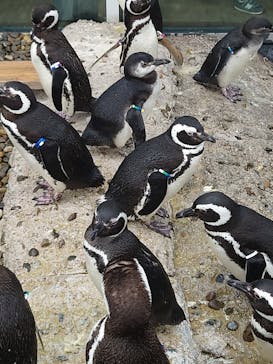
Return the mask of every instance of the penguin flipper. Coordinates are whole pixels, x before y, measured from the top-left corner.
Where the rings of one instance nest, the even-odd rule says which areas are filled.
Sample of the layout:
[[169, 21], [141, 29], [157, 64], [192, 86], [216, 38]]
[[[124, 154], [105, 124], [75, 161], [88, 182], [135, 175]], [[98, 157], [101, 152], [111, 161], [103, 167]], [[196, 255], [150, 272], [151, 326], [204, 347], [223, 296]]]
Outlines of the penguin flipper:
[[146, 134], [145, 127], [141, 111], [132, 108], [127, 112], [126, 119], [126, 120], [132, 129], [133, 133], [133, 137], [135, 146], [136, 147], [142, 143], [146, 140]]
[[150, 193], [145, 202], [144, 207], [137, 213], [140, 215], [148, 215], [152, 213], [158, 208], [159, 208], [166, 195], [168, 183], [168, 181], [165, 175], [160, 172], [154, 172], [149, 176], [148, 181], [148, 182], [150, 186]]
[[248, 282], [252, 282], [256, 280], [262, 279], [266, 268], [266, 264], [263, 255], [259, 253], [257, 253], [257, 254], [250, 258], [246, 260], [246, 281]]
[[58, 68], [53, 68], [52, 71], [52, 97], [55, 108], [59, 111], [62, 111], [62, 97], [64, 82], [67, 77], [67, 73], [63, 67], [59, 66]]

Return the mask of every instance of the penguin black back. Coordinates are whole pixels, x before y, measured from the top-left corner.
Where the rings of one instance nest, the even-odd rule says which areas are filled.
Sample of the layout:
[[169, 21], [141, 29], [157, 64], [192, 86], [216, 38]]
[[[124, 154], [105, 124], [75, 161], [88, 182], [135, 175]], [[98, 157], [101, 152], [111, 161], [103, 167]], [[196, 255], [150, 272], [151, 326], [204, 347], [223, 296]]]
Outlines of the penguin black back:
[[16, 363], [21, 364], [37, 364], [37, 345], [35, 321], [29, 305], [24, 296], [24, 293], [20, 283], [13, 272], [3, 266], [0, 266], [0, 348], [0, 364], [12, 364]]

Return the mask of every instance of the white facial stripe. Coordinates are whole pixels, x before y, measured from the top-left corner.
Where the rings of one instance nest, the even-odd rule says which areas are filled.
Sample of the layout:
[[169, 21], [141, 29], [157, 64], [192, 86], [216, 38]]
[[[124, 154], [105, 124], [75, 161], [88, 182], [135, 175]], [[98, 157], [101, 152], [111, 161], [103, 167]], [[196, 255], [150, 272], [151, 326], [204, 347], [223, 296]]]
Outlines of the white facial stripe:
[[17, 110], [12, 109], [4, 105], [3, 106], [5, 109], [15, 114], [22, 114], [29, 110], [30, 106], [31, 106], [31, 102], [30, 101], [27, 97], [22, 91], [16, 90], [12, 88], [9, 88], [10, 91], [12, 95], [17, 95], [20, 97], [22, 104], [21, 108]]
[[53, 18], [54, 16], [54, 20], [53, 23], [50, 24], [47, 28], [47, 29], [51, 29], [53, 27], [57, 24], [59, 18], [58, 13], [58, 11], [56, 10], [49, 10], [51, 11], [47, 12], [41, 22], [45, 22], [47, 18], [52, 16]]
[[132, 2], [136, 2], [136, 0], [127, 0], [126, 3], [126, 7], [128, 11], [132, 14], [137, 16], [140, 15], [141, 15], [150, 9], [151, 5], [143, 10], [143, 11], [139, 13], [135, 13], [131, 8], [131, 4]]
[[142, 78], [154, 71], [156, 67], [153, 65], [152, 65], [145, 67], [139, 63], [135, 69], [134, 71], [134, 75], [139, 78]]
[[151, 304], [152, 302], [152, 297], [150, 288], [146, 274], [144, 270], [135, 257], [134, 260], [137, 266], [137, 268], [140, 274], [141, 280], [143, 281], [144, 285], [145, 288], [148, 294], [149, 300]]
[[88, 355], [89, 353], [89, 358], [87, 364], [92, 364], [93, 362], [93, 358], [96, 350], [100, 342], [101, 342], [104, 337], [106, 320], [107, 320], [108, 316], [107, 316], [103, 319], [98, 321], [94, 327], [93, 328], [90, 334], [89, 338], [88, 342], [89, 341], [92, 339], [92, 335], [100, 324], [100, 326], [98, 334], [94, 340], [93, 344], [90, 349]]
[[106, 266], [108, 263], [109, 262], [107, 256], [103, 251], [96, 248], [88, 243], [85, 239], [83, 244], [85, 248], [86, 247], [89, 251], [90, 250], [101, 257], [103, 260], [104, 265]]
[[251, 324], [253, 327], [255, 329], [266, 338], [271, 339], [273, 339], [273, 333], [271, 333], [266, 330], [255, 320], [253, 316], [252, 316], [251, 320]]
[[265, 314], [257, 310], [255, 311], [261, 316], [267, 320], [271, 322], [273, 322], [273, 314], [272, 316], [268, 315]]
[[226, 224], [231, 218], [231, 214], [230, 210], [223, 206], [220, 206], [212, 204], [200, 204], [196, 206], [196, 210], [197, 209], [205, 211], [209, 209], [213, 210], [216, 213], [221, 217], [215, 222], [206, 222], [206, 224], [213, 226], [220, 226]]
[[261, 298], [264, 298], [272, 308], [273, 310], [273, 296], [268, 292], [266, 292], [257, 288], [254, 288], [254, 292]]
[[271, 260], [267, 254], [263, 253], [262, 254], [264, 257], [266, 264], [266, 269], [268, 273], [271, 277], [272, 279], [273, 277], [273, 265]]
[[[194, 145], [189, 145], [182, 142], [178, 139], [177, 135], [181, 132], [183, 131], [187, 133], [187, 134], [196, 133], [197, 133], [197, 130], [193, 127], [192, 127], [185, 125], [179, 124], [177, 124], [173, 126], [171, 130], [171, 135], [174, 142], [179, 145], [185, 148], [195, 148], [198, 146]], [[204, 145], [204, 142], [202, 142], [198, 145]]]
[[19, 131], [18, 130], [17, 125], [13, 122], [8, 121], [10, 120], [5, 119], [3, 115], [1, 113], [1, 120], [4, 126], [6, 126], [8, 130], [11, 130], [13, 134], [17, 136], [19, 139], [23, 140], [23, 141], [28, 147], [33, 148], [35, 144], [34, 142], [33, 144], [28, 141], [25, 136], [21, 135]]
[[126, 228], [128, 219], [126, 214], [123, 212], [122, 212], [116, 217], [118, 218], [115, 218], [114, 222], [116, 222], [121, 218], [123, 218], [125, 222], [124, 221], [124, 225], [122, 229], [118, 234], [112, 235], [110, 236], [114, 237], [120, 235], [125, 229]]
[[224, 239], [233, 246], [233, 248], [236, 253], [236, 254], [245, 259], [246, 257], [246, 256], [240, 249], [240, 244], [232, 237], [230, 233], [226, 232], [221, 232], [206, 230], [209, 235], [216, 237], [220, 237]]

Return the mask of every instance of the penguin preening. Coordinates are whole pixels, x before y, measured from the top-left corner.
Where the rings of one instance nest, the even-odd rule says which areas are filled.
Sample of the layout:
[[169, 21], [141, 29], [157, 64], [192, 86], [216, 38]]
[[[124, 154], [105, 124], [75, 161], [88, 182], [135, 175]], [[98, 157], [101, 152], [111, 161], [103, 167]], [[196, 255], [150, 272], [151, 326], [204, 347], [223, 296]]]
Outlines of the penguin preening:
[[62, 32], [58, 28], [58, 23], [59, 19], [58, 10], [52, 5], [46, 4], [40, 5], [34, 8], [32, 14], [32, 25], [33, 23], [32, 35], [31, 56], [32, 62], [38, 74], [43, 88], [48, 97], [51, 99], [57, 111], [66, 117], [71, 117], [75, 111], [91, 112], [92, 96], [91, 89], [87, 74], [78, 56]]
[[[120, 226], [115, 226], [115, 220], [111, 218], [116, 213], [106, 205], [102, 204], [98, 207], [98, 213], [94, 215], [93, 221], [86, 231], [85, 234], [84, 248], [86, 253], [86, 259], [88, 272], [97, 289], [102, 293], [106, 291], [103, 287], [103, 274], [105, 270], [112, 261], [119, 259], [119, 260], [134, 259], [143, 269], [146, 275], [151, 292], [152, 298], [152, 321], [156, 324], [160, 324], [175, 325], [186, 319], [184, 312], [177, 302], [170, 280], [161, 263], [151, 251], [143, 244], [139, 240], [132, 232], [127, 229], [127, 219], [126, 215], [120, 216], [119, 222]], [[123, 232], [117, 233], [121, 226], [123, 228]]]
[[231, 86], [232, 82], [237, 80], [252, 58], [256, 55], [264, 40], [272, 30], [272, 25], [267, 19], [260, 17], [252, 17], [241, 27], [233, 30], [226, 35], [215, 45], [208, 55], [201, 68], [200, 71], [193, 76], [194, 80], [206, 86], [211, 86], [220, 87], [223, 95], [233, 102], [239, 101], [242, 94], [239, 87]]
[[[35, 198], [37, 204], [47, 204], [52, 203], [59, 199], [65, 188], [73, 189], [78, 188], [93, 187], [97, 187], [103, 184], [104, 179], [93, 161], [92, 157], [89, 152], [83, 141], [75, 129], [66, 121], [47, 107], [37, 101], [33, 91], [26, 85], [20, 82], [13, 81], [5, 84], [0, 90], [0, 102], [1, 122], [9, 138], [20, 153], [26, 160], [31, 168], [37, 171], [46, 181], [51, 187], [41, 197]], [[42, 182], [41, 187], [47, 187]]]
[[4, 266], [0, 265], [0, 347], [0, 364], [12, 364], [16, 363], [21, 364], [37, 364], [37, 345], [35, 321], [28, 302], [25, 298], [21, 285], [14, 273]]
[[[166, 132], [141, 144], [123, 160], [110, 183], [107, 191], [101, 200], [103, 204], [115, 205], [116, 215], [112, 217], [119, 220], [119, 214], [125, 214], [128, 216], [135, 216], [143, 218], [150, 217], [156, 213], [164, 202], [166, 202], [176, 194], [190, 178], [195, 171], [204, 149], [205, 141], [215, 142], [214, 138], [206, 134], [202, 126], [196, 118], [189, 116], [186, 116], [176, 119]], [[155, 222], [151, 222], [151, 227], [158, 232], [169, 236], [170, 232], [170, 227], [165, 225], [161, 227]]]
[[273, 230], [273, 221], [261, 215], [255, 211], [236, 202], [222, 192], [215, 191], [206, 193], [198, 197], [193, 203], [192, 207], [183, 210], [176, 214], [176, 218], [195, 216], [204, 222], [206, 231], [213, 244], [213, 248], [219, 260], [237, 279], [250, 282], [263, 278], [273, 278], [273, 244], [272, 240]]
[[135, 259], [118, 260], [109, 263], [103, 275], [105, 294], [109, 313], [96, 324], [91, 333], [86, 346], [86, 364], [111, 364], [124, 363], [137, 364], [168, 364], [169, 362], [163, 348], [156, 335], [155, 329], [151, 321], [151, 293], [144, 270]]
[[262, 358], [267, 362], [273, 363], [273, 281], [270, 279], [262, 279], [249, 283], [236, 280], [230, 280], [226, 283], [240, 291], [244, 292], [249, 300], [253, 310], [253, 314], [251, 318], [251, 327], [257, 347]]
[[135, 147], [144, 142], [146, 138], [144, 121], [143, 120], [142, 111], [148, 111], [148, 103], [151, 108], [159, 92], [159, 81], [155, 70], [157, 66], [169, 63], [169, 59], [155, 59], [150, 55], [146, 53], [135, 53], [130, 56], [125, 63], [124, 72], [124, 77], [108, 88], [96, 101], [93, 106], [91, 120], [81, 136], [88, 145], [106, 145], [119, 148], [124, 146], [133, 133]]
[[152, 55], [156, 59], [158, 55], [158, 41], [167, 48], [177, 64], [182, 65], [183, 61], [183, 57], [179, 49], [176, 48], [165, 36], [162, 32], [163, 30], [163, 24], [160, 6], [158, 0], [119, 0], [119, 4], [124, 11], [124, 22], [126, 29], [125, 35], [121, 41], [122, 47], [121, 55], [120, 56], [121, 62], [120, 66], [123, 66], [129, 55], [138, 52], [145, 52]]

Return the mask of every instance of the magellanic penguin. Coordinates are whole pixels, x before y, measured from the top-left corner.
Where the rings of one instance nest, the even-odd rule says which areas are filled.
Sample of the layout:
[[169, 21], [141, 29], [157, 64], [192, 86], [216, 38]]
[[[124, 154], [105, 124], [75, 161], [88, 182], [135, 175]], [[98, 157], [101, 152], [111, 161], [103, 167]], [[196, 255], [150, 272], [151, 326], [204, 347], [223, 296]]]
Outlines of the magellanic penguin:
[[118, 259], [110, 263], [105, 270], [103, 279], [104, 281], [105, 295], [109, 312], [107, 315], [96, 324], [91, 333], [86, 348], [86, 364], [115, 364], [119, 363], [134, 364], [168, 364], [169, 362], [163, 348], [156, 335], [155, 329], [151, 321], [151, 294], [146, 275], [143, 269], [135, 259], [120, 260]]
[[92, 97], [91, 88], [87, 74], [78, 56], [62, 32], [58, 28], [59, 15], [57, 9], [52, 5], [44, 4], [46, 5], [40, 5], [34, 8], [32, 14], [32, 21], [33, 27], [31, 37], [32, 37], [31, 56], [32, 62], [39, 76], [43, 88], [48, 97], [52, 100], [57, 111], [67, 118], [71, 117], [75, 111], [91, 112]]
[[233, 30], [230, 32], [215, 45], [208, 55], [199, 72], [194, 75], [194, 80], [206, 86], [213, 86], [220, 87], [223, 95], [233, 102], [240, 100], [241, 92], [238, 87], [232, 87], [231, 83], [236, 80], [244, 70], [251, 59], [256, 55], [264, 40], [272, 30], [272, 25], [267, 19], [260, 17], [252, 17], [241, 27]]
[[121, 66], [123, 66], [126, 59], [129, 55], [135, 52], [147, 52], [157, 58], [158, 47], [158, 43], [167, 48], [174, 60], [175, 64], [182, 65], [183, 61], [183, 57], [181, 52], [178, 48], [174, 46], [163, 32], [163, 23], [161, 9], [158, 0], [119, 0], [119, 3], [124, 12], [124, 20], [126, 31], [123, 39], [120, 41], [122, 45], [121, 60]]
[[[204, 149], [204, 145], [205, 141], [215, 142], [214, 138], [206, 134], [202, 126], [196, 118], [189, 116], [184, 116], [176, 119], [166, 132], [141, 144], [132, 152], [122, 162], [110, 183], [107, 191], [101, 200], [103, 204], [108, 204], [110, 207], [116, 205], [114, 209], [115, 213], [112, 217], [116, 224], [119, 224], [119, 218], [125, 214], [128, 216], [135, 216], [143, 218], [150, 217], [155, 214], [162, 204], [172, 198], [183, 186], [190, 178], [195, 171]], [[165, 225], [161, 230], [155, 221], [151, 226], [156, 231], [169, 236], [170, 232]], [[99, 214], [97, 209], [98, 220]]]
[[65, 188], [74, 189], [74, 188], [97, 187], [103, 184], [104, 179], [98, 169], [95, 165], [91, 156], [83, 141], [75, 129], [65, 120], [48, 108], [37, 101], [33, 92], [28, 86], [20, 82], [7, 82], [0, 90], [0, 102], [1, 122], [11, 141], [20, 153], [26, 160], [31, 168], [37, 171], [48, 183], [51, 187], [44, 195], [36, 199], [36, 204], [45, 204], [52, 203], [60, 198]]
[[21, 364], [37, 364], [37, 345], [35, 321], [30, 307], [28, 302], [25, 298], [21, 285], [14, 273], [4, 266], [0, 265], [0, 328], [0, 364], [12, 364], [16, 363]]
[[133, 133], [135, 147], [145, 141], [145, 127], [142, 114], [143, 111], [148, 111], [153, 104], [159, 92], [159, 82], [155, 68], [160, 65], [169, 63], [169, 59], [155, 59], [150, 55], [146, 53], [135, 53], [130, 56], [125, 63], [124, 72], [124, 77], [115, 83], [100, 96], [96, 101], [92, 110], [92, 116], [90, 121], [82, 135], [86, 143], [90, 145], [103, 145], [114, 146], [119, 148], [124, 146]]
[[273, 233], [273, 221], [246, 207], [237, 203], [222, 192], [215, 191], [206, 193], [197, 198], [191, 207], [180, 212], [175, 216], [178, 218], [194, 216], [204, 221], [206, 231], [213, 244], [213, 247], [220, 262], [237, 278], [241, 280], [251, 282], [258, 279], [264, 278], [273, 278], [273, 243], [272, 239]]
[[102, 203], [98, 208], [97, 212], [94, 216], [92, 224], [88, 228], [85, 233], [84, 250], [85, 248], [88, 272], [93, 282], [101, 293], [105, 292], [102, 279], [103, 273], [109, 264], [116, 259], [122, 260], [131, 259], [136, 261], [142, 268], [146, 275], [151, 292], [152, 298], [152, 310], [153, 322], [156, 324], [164, 324], [173, 325], [178, 324], [186, 318], [184, 312], [177, 302], [173, 289], [167, 274], [159, 260], [154, 255], [145, 245], [141, 243], [137, 237], [130, 231], [126, 228], [127, 220], [126, 215], [120, 216], [119, 224], [123, 226], [124, 230], [121, 233], [117, 234], [118, 229], [115, 225], [115, 219], [111, 218], [115, 214], [113, 210], [109, 210], [107, 205]]
[[270, 279], [262, 279], [249, 283], [236, 280], [229, 280], [227, 283], [232, 287], [245, 293], [249, 300], [253, 310], [254, 311], [251, 320], [251, 326], [257, 347], [262, 358], [267, 362], [273, 363], [273, 281]]

